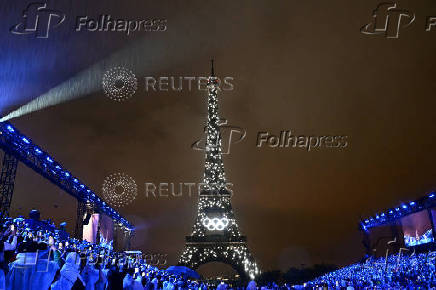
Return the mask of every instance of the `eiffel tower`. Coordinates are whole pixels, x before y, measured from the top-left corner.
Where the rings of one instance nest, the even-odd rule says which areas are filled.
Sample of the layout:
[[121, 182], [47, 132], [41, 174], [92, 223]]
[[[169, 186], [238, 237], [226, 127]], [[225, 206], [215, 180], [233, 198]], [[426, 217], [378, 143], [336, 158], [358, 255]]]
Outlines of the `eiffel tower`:
[[206, 153], [204, 177], [199, 196], [197, 217], [191, 235], [186, 237], [186, 244], [178, 265], [184, 265], [193, 269], [210, 262], [220, 262], [231, 265], [238, 273], [242, 280], [253, 279], [261, 273], [247, 246], [247, 239], [239, 231], [231, 204], [231, 192], [227, 187], [222, 156], [220, 125], [217, 94], [219, 89], [218, 78], [214, 76], [213, 59], [211, 65], [211, 75], [208, 79], [208, 113], [205, 148]]

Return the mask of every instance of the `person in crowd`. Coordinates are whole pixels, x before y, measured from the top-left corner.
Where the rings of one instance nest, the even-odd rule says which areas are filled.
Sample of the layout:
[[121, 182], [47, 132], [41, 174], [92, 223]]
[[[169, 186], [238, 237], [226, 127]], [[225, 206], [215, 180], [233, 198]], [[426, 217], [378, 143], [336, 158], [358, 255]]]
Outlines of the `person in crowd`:
[[248, 284], [246, 290], [256, 290], [257, 288], [256, 282], [253, 280], [251, 280]]
[[127, 270], [125, 275], [123, 279], [123, 289], [126, 289], [131, 290], [133, 285], [133, 278], [134, 270], [131, 268]]
[[[59, 280], [53, 283], [51, 287], [52, 290], [71, 290], [76, 283], [85, 287], [85, 283], [82, 278], [80, 274], [80, 267], [81, 259], [79, 254], [75, 252], [71, 252], [67, 254], [65, 263], [62, 267], [60, 274]], [[75, 286], [76, 288], [79, 286]]]
[[163, 282], [163, 289], [166, 290], [175, 290], [175, 287], [173, 283], [173, 279], [171, 278], [167, 279]]
[[99, 277], [97, 281], [95, 282], [94, 287], [95, 290], [105, 290], [107, 283], [106, 273], [104, 269], [102, 268], [104, 264], [104, 260], [99, 256], [96, 265], [95, 263], [95, 268], [97, 269], [99, 273]]
[[91, 255], [92, 256], [88, 257], [87, 262], [83, 269], [81, 273], [81, 277], [82, 277], [86, 285], [85, 288], [87, 290], [93, 290], [95, 289], [95, 285], [100, 278], [100, 269], [96, 268], [96, 265], [98, 261], [98, 259], [93, 259], [95, 258]]
[[2, 227], [0, 234], [0, 289], [6, 289], [6, 275], [8, 272], [8, 259], [4, 256], [8, 254], [4, 254], [12, 251], [15, 250], [17, 243], [17, 238], [15, 234], [15, 231], [12, 225], [6, 224]]
[[11, 259], [16, 248], [18, 240], [16, 233], [15, 225], [11, 223], [7, 222], [2, 228], [0, 235], [0, 268], [6, 275], [8, 271], [8, 265], [11, 261]]
[[30, 289], [31, 281], [31, 277], [34, 270], [34, 266], [37, 262], [37, 255], [38, 245], [33, 239], [33, 235], [27, 227], [22, 233], [23, 240], [18, 247], [17, 250], [18, 253], [14, 262], [10, 263], [8, 272], [5, 281], [5, 289], [9, 290], [18, 289]]
[[228, 289], [228, 285], [226, 283], [222, 282], [218, 285], [217, 290], [226, 290]]
[[54, 279], [56, 273], [60, 268], [57, 262], [53, 258], [53, 253], [50, 247], [46, 243], [40, 242], [42, 243], [38, 243], [37, 256], [36, 255], [37, 260], [35, 265], [33, 267], [33, 271], [30, 278], [30, 289], [40, 290], [41, 289], [48, 289]]
[[111, 266], [107, 274], [107, 278], [108, 282], [106, 290], [114, 290], [123, 289], [123, 280], [124, 276], [123, 274], [118, 268], [114, 262], [114, 265]]
[[150, 289], [156, 290], [160, 289], [158, 288], [159, 286], [159, 282], [157, 278], [155, 277], [154, 277], [151, 282], [151, 283], [153, 286], [154, 287]]

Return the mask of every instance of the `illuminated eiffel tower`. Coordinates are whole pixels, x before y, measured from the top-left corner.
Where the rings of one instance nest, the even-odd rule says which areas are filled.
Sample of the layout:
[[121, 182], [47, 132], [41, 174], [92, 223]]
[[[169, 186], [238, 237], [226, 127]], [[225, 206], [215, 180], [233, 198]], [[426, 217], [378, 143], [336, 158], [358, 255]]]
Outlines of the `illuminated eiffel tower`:
[[246, 237], [240, 234], [231, 205], [231, 191], [227, 189], [222, 155], [220, 127], [220, 120], [218, 112], [218, 101], [217, 94], [219, 89], [218, 80], [214, 74], [213, 62], [212, 60], [211, 75], [208, 79], [208, 115], [206, 131], [206, 153], [203, 186], [199, 196], [197, 217], [191, 235], [186, 237], [186, 245], [178, 263], [196, 270], [200, 265], [212, 262], [222, 262], [231, 265], [238, 273], [243, 280], [254, 279], [260, 272], [256, 263], [247, 246]]

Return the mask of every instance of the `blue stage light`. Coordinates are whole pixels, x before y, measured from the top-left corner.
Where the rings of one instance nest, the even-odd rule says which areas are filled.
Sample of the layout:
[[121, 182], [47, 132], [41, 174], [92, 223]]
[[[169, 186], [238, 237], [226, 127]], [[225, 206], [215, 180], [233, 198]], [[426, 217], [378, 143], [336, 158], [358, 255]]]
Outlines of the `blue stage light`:
[[431, 198], [432, 198], [436, 195], [433, 193], [432, 193], [428, 196]]
[[6, 127], [8, 131], [12, 132], [16, 131], [11, 127], [13, 126], [7, 125]]
[[27, 143], [25, 144], [30, 144], [30, 141], [24, 137], [22, 137], [23, 142]]
[[62, 168], [58, 165], [56, 165], [55, 168], [59, 170]]
[[393, 214], [393, 211], [391, 210], [390, 209], [389, 214]]
[[414, 206], [415, 204], [415, 202], [410, 202], [409, 204], [410, 206]]
[[36, 147], [34, 149], [37, 154], [41, 154], [43, 152], [41, 150]]
[[48, 156], [47, 155], [46, 160], [49, 161], [51, 163], [53, 163], [53, 160]]
[[380, 218], [379, 215], [376, 215], [376, 219], [379, 219]]
[[64, 173], [66, 177], [69, 177], [71, 175], [67, 172]]
[[403, 210], [404, 209], [407, 209], [407, 205], [402, 205]]

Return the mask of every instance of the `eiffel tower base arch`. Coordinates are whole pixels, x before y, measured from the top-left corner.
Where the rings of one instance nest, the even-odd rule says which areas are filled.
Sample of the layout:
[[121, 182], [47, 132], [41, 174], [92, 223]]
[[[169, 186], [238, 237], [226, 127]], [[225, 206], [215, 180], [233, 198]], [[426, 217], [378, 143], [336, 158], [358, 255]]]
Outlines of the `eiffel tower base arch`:
[[239, 275], [241, 280], [245, 282], [253, 279], [257, 276], [258, 272], [257, 266], [245, 242], [224, 242], [216, 243], [212, 242], [192, 243], [187, 242], [184, 251], [181, 256], [178, 265], [185, 266], [195, 270], [202, 265], [212, 262], [221, 262], [231, 266]]

